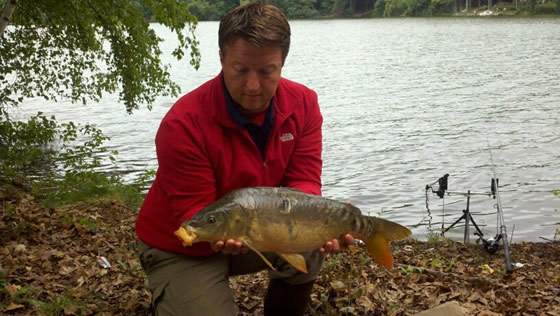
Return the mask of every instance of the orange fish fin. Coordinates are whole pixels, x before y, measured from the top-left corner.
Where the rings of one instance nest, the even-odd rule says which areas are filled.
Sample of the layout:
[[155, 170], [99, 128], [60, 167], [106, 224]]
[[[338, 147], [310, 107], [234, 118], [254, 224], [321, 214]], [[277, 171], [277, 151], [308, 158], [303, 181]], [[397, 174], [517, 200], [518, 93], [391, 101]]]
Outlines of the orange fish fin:
[[306, 262], [303, 256], [299, 254], [291, 254], [277, 253], [279, 256], [298, 270], [304, 273], [308, 273], [307, 267], [306, 266]]
[[264, 255], [253, 246], [251, 242], [247, 239], [243, 239], [242, 241], [243, 245], [244, 245], [253, 251], [258, 255], [259, 255], [264, 262], [273, 270], [277, 270]]
[[384, 219], [372, 217], [372, 218], [375, 223], [375, 227], [377, 227], [377, 233], [381, 232], [387, 241], [396, 241], [405, 239], [409, 237], [412, 232], [407, 228], [397, 223], [389, 221]]
[[369, 254], [374, 260], [378, 264], [389, 269], [393, 268], [393, 257], [389, 247], [389, 243], [384, 236], [380, 233], [376, 233], [370, 238], [366, 239], [365, 243]]

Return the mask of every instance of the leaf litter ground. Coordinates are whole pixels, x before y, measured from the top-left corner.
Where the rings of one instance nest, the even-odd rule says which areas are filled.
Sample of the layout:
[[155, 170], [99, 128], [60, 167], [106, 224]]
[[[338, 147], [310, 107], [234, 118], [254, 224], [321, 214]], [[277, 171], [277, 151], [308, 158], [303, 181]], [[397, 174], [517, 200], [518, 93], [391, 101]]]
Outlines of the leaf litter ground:
[[[44, 208], [30, 195], [17, 190], [1, 195], [0, 240], [0, 314], [15, 315], [148, 315], [151, 295], [146, 288], [146, 278], [137, 259], [134, 226], [136, 213], [117, 201], [103, 200], [84, 202], [52, 209]], [[516, 243], [511, 245], [512, 260], [524, 264], [511, 274], [505, 273], [503, 253], [487, 254], [481, 245], [460, 243], [448, 240], [424, 242], [412, 239], [392, 244], [396, 265], [392, 270], [381, 269], [361, 250], [355, 253], [341, 253], [329, 256], [315, 285], [308, 315], [411, 315], [449, 301], [457, 301], [465, 311], [465, 315], [560, 315], [560, 241], [541, 243]], [[267, 283], [266, 272], [231, 278], [230, 282], [241, 315], [262, 315], [263, 297]], [[105, 256], [111, 264], [111, 268], [104, 268], [96, 262], [98, 256]]]

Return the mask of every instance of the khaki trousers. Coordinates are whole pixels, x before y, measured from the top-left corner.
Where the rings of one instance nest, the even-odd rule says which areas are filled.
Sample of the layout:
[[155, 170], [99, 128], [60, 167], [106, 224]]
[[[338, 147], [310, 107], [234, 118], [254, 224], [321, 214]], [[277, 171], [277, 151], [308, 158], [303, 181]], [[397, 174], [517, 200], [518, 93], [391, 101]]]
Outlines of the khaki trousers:
[[[138, 245], [141, 264], [148, 277], [149, 288], [152, 292], [152, 309], [155, 315], [198, 315], [205, 316], [236, 315], [238, 311], [235, 305], [233, 294], [228, 281], [229, 276], [255, 273], [269, 268], [258, 255], [251, 251], [247, 254], [241, 255], [228, 255], [218, 254], [208, 257], [192, 257], [160, 250], [138, 241]], [[305, 283], [315, 280], [319, 273], [324, 258], [324, 254], [316, 252], [303, 253], [307, 263], [308, 274], [301, 273], [275, 254], [267, 253], [265, 255], [278, 271], [269, 270], [269, 277], [273, 279], [281, 279], [290, 284], [296, 285]]]

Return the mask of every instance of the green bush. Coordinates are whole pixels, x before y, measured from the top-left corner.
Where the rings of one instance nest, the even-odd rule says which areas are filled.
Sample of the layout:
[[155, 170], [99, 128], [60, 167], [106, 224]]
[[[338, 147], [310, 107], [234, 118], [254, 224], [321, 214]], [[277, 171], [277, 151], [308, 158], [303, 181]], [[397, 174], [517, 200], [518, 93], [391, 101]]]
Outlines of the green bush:
[[453, 13], [455, 1], [453, 0], [431, 0], [427, 11], [426, 14], [427, 15], [433, 16], [450, 15]]
[[50, 147], [56, 138], [56, 124], [54, 117], [48, 118], [39, 113], [26, 122], [14, 121], [5, 116], [0, 116], [0, 180], [6, 182], [17, 181], [26, 176], [49, 170], [44, 170], [43, 166], [50, 166], [54, 154]]
[[556, 3], [548, 2], [549, 3], [539, 4], [535, 7], [534, 12], [535, 14], [544, 15], [551, 15], [556, 14], [557, 10], [557, 5]]
[[137, 186], [125, 184], [120, 177], [114, 176], [110, 177], [100, 173], [91, 171], [76, 173], [69, 173], [59, 179], [47, 179], [35, 182], [33, 186], [33, 194], [42, 198], [43, 207], [55, 207], [59, 206], [87, 200], [105, 198], [122, 201], [129, 207], [135, 210], [139, 208], [143, 200], [143, 196]]
[[132, 185], [126, 185], [119, 176], [108, 176], [95, 171], [104, 160], [116, 161], [117, 151], [108, 151], [104, 144], [109, 138], [102, 133], [96, 126], [90, 124], [82, 125], [77, 125], [71, 122], [67, 123], [58, 123], [54, 116], [49, 118], [39, 113], [26, 121], [14, 121], [5, 116], [0, 116], [0, 183], [18, 183], [31, 188], [34, 195], [43, 199], [44, 206], [53, 207], [60, 205], [104, 197], [121, 200], [134, 210], [139, 207], [143, 199], [140, 190], [145, 187], [154, 174], [152, 170], [143, 175]]
[[105, 154], [110, 161], [115, 162], [116, 151], [108, 152], [107, 148], [103, 146], [104, 141], [111, 139], [104, 135], [95, 125], [87, 124], [83, 126], [72, 123], [58, 123], [54, 116], [46, 117], [40, 112], [26, 121], [15, 121], [6, 116], [0, 116], [0, 179], [4, 182], [20, 181], [24, 179], [48, 178], [55, 177], [59, 174], [86, 172], [100, 166]]

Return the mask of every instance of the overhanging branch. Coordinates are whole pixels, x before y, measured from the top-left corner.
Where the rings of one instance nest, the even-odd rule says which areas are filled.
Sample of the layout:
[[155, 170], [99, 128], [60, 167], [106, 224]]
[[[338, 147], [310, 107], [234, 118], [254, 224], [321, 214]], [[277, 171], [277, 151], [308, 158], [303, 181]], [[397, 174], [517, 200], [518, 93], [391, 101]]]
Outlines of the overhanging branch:
[[5, 28], [6, 28], [17, 5], [17, 0], [8, 0], [5, 5], [4, 9], [0, 18], [0, 37], [4, 32]]

